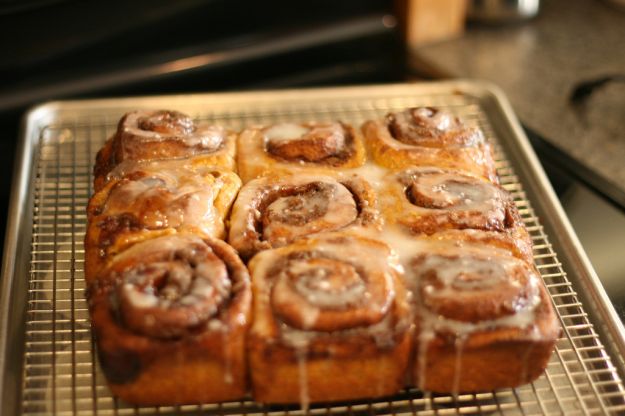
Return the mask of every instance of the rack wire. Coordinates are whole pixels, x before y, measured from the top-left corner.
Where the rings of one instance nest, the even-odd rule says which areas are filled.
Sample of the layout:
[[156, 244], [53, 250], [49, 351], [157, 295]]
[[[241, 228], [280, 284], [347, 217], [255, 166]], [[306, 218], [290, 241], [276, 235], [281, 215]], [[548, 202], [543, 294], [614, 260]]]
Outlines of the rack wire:
[[[37, 148], [34, 194], [31, 255], [29, 274], [21, 410], [24, 415], [54, 414], [59, 415], [125, 415], [166, 414], [264, 415], [279, 416], [304, 414], [298, 406], [263, 406], [250, 400], [204, 405], [140, 408], [123, 403], [111, 395], [97, 362], [95, 346], [90, 329], [83, 274], [84, 260], [83, 240], [86, 226], [86, 205], [92, 192], [92, 170], [96, 152], [115, 129], [117, 118], [109, 115], [80, 116], [41, 128]], [[396, 395], [382, 399], [314, 405], [307, 412], [316, 415], [436, 415], [489, 413], [503, 415], [568, 414], [600, 414], [625, 412], [625, 392], [622, 381], [581, 303], [528, 200], [521, 184], [498, 142], [487, 115], [477, 98], [459, 94], [440, 94], [365, 100], [334, 100], [330, 102], [244, 103], [223, 108], [216, 106], [196, 109], [195, 117], [239, 129], [251, 124], [287, 121], [330, 120], [338, 119], [358, 125], [367, 119], [382, 116], [390, 110], [420, 105], [443, 107], [479, 126], [494, 146], [498, 173], [504, 186], [513, 196], [534, 243], [534, 259], [551, 296], [563, 329], [545, 373], [536, 382], [517, 388], [477, 394], [438, 395], [407, 389]]]

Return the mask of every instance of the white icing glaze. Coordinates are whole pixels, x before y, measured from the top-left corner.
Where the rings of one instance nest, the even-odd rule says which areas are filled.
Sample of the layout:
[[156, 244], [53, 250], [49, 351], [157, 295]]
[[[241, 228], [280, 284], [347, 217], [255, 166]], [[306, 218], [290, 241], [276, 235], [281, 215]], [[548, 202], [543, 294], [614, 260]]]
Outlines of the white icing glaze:
[[221, 331], [222, 335], [223, 357], [223, 369], [224, 383], [231, 385], [234, 381], [232, 370], [232, 350], [230, 347], [231, 345], [229, 341], [230, 337], [230, 331], [226, 330], [225, 326], [222, 325], [222, 329]]
[[387, 224], [379, 236], [386, 244], [390, 246], [397, 259], [398, 263], [402, 264], [416, 254], [427, 251], [435, 242], [410, 234], [396, 225], [391, 224]]
[[442, 131], [448, 130], [454, 124], [454, 120], [452, 115], [444, 111], [432, 111], [432, 109], [425, 107], [420, 107], [413, 111], [414, 116], [417, 116], [425, 125], [436, 129]]
[[345, 283], [342, 287], [335, 284], [331, 281], [327, 280], [332, 272], [325, 269], [320, 269], [303, 261], [295, 261], [289, 262], [289, 272], [295, 275], [301, 275], [302, 277], [295, 281], [295, 287], [300, 294], [307, 299], [308, 302], [323, 308], [336, 308], [348, 304], [356, 304], [366, 293], [366, 286], [364, 282], [353, 267], [348, 266], [349, 272], [343, 274], [343, 280], [339, 283]]
[[418, 367], [418, 386], [421, 390], [425, 390], [427, 370], [427, 349], [431, 341], [434, 340], [436, 335], [433, 329], [429, 326], [419, 327], [419, 331], [417, 334], [417, 354], [416, 358]]
[[299, 124], [291, 123], [283, 123], [274, 125], [264, 131], [265, 137], [269, 140], [278, 142], [281, 141], [290, 141], [299, 138], [304, 135], [310, 132], [310, 128], [305, 127]]
[[154, 117], [160, 112], [137, 111], [127, 115], [122, 130], [125, 140], [124, 146], [130, 147], [135, 146], [141, 146], [141, 142], [162, 142], [168, 140], [173, 140], [181, 142], [190, 147], [198, 147], [205, 151], [215, 151], [222, 145], [225, 139], [226, 133], [224, 127], [202, 124], [195, 125], [192, 120], [183, 114], [178, 114], [184, 126], [180, 131], [173, 131], [169, 133], [161, 133], [157, 131], [146, 130], [141, 128], [141, 121]]
[[173, 176], [181, 176], [187, 174], [205, 174], [210, 171], [203, 166], [197, 167], [188, 162], [188, 159], [177, 159], [175, 160], [161, 160], [147, 161], [125, 160], [120, 163], [112, 170], [108, 173], [106, 182], [113, 180], [118, 180], [129, 175], [139, 173], [144, 173], [148, 176], [156, 174], [161, 174], [165, 172], [173, 172]]
[[[388, 314], [379, 322], [364, 328], [356, 328], [338, 331], [331, 333], [318, 331], [297, 329], [284, 324], [280, 326], [281, 339], [284, 344], [296, 349], [301, 348], [307, 348], [313, 340], [319, 337], [343, 337], [347, 339], [351, 337], [365, 334], [371, 337], [374, 341], [377, 347], [382, 349], [392, 347], [395, 343], [394, 338], [395, 334], [392, 317]], [[403, 321], [398, 327], [406, 324]]]
[[[375, 281], [384, 282], [382, 286], [368, 288], [361, 276], [355, 275], [345, 281], [345, 289], [330, 280], [327, 285], [323, 283], [315, 283], [311, 276], [316, 273], [316, 269], [296, 259], [291, 260], [292, 266], [281, 270], [280, 275], [271, 278], [272, 283], [265, 285], [269, 269], [285, 255], [279, 253], [286, 248], [261, 252], [253, 260], [253, 274], [256, 284], [257, 301], [260, 305], [273, 303], [273, 314], [282, 309], [276, 309], [276, 296], [286, 296], [286, 286], [276, 287], [285, 284], [284, 278], [294, 273], [300, 273], [305, 277], [311, 275], [310, 284], [294, 282], [295, 290], [304, 293], [303, 299], [312, 298], [311, 305], [305, 300], [293, 304], [294, 298], [286, 297], [290, 305], [297, 305], [298, 315], [304, 313], [304, 325], [296, 327], [280, 321], [278, 335], [283, 343], [294, 348], [304, 347], [317, 337], [338, 336], [367, 336], [374, 340], [380, 348], [388, 348], [395, 344], [396, 327], [406, 330], [410, 325], [411, 319], [408, 313], [397, 322], [388, 312], [393, 302], [399, 302], [396, 307], [407, 312], [409, 308], [406, 302], [397, 300], [393, 286], [393, 276], [388, 269], [389, 262], [393, 264], [392, 258], [383, 245], [379, 244], [353, 246], [349, 241], [328, 239], [312, 243], [300, 243], [305, 251], [312, 250], [320, 256], [315, 258], [326, 262], [324, 274], [334, 271], [331, 259], [339, 254], [340, 258], [348, 259], [346, 265], [352, 259], [359, 258], [358, 267], [378, 274]], [[331, 330], [314, 330], [319, 311], [329, 310], [335, 313], [350, 304], [354, 305], [346, 310], [347, 315], [337, 315], [342, 322], [357, 310], [364, 311], [376, 320], [366, 325], [349, 326], [343, 322], [343, 329]], [[254, 321], [252, 331], [262, 336], [267, 336], [271, 333], [270, 327], [262, 318]], [[373, 293], [386, 293], [383, 298], [378, 295], [372, 297]], [[384, 272], [379, 274], [380, 266]], [[354, 266], [347, 266], [348, 270]], [[333, 326], [337, 324], [333, 319]], [[316, 285], [320, 290], [315, 290]]]
[[149, 293], [145, 291], [139, 291], [135, 290], [134, 285], [126, 283], [123, 288], [124, 292], [126, 292], [130, 302], [139, 308], [150, 308], [158, 306], [158, 299], [153, 293]]
[[362, 178], [368, 182], [376, 192], [381, 190], [384, 185], [382, 179], [390, 172], [385, 168], [380, 166], [373, 163], [369, 162], [360, 167], [343, 172], [339, 172], [339, 177], [348, 177], [351, 175], [356, 175]]
[[214, 261], [198, 263], [194, 270], [189, 266], [171, 262], [151, 262], [150, 267], [150, 275], [160, 275], [167, 276], [166, 286], [160, 288], [158, 295], [150, 285], [144, 287], [144, 281], [149, 279], [143, 270], [137, 271], [131, 269], [125, 273], [125, 279], [128, 283], [123, 284], [122, 290], [127, 296], [128, 301], [136, 309], [144, 309], [156, 307], [165, 309], [171, 307], [174, 301], [181, 306], [191, 306], [199, 302], [206, 301], [216, 297], [223, 298], [227, 297], [231, 287], [229, 279], [220, 279], [221, 286], [215, 286], [212, 277], [220, 274], [227, 277], [225, 266]]
[[452, 384], [452, 389], [451, 394], [456, 400], [459, 392], [459, 387], [461, 378], [462, 366], [462, 355], [465, 344], [468, 337], [461, 337], [456, 337], [454, 348], [455, 346], [455, 352], [456, 354], [454, 362], [454, 376]]
[[[352, 262], [355, 256], [337, 254], [337, 248], [343, 249], [342, 243], [324, 242], [315, 242], [311, 248], [305, 247], [297, 252], [306, 258], [292, 258], [285, 263], [276, 278], [272, 290], [272, 303], [274, 312], [290, 325], [298, 328], [322, 331], [337, 331], [374, 324], [382, 320], [387, 313], [395, 296], [391, 274], [386, 272], [387, 265], [370, 269], [362, 268]], [[357, 251], [372, 252], [376, 250], [366, 246]], [[331, 249], [322, 254], [322, 247]]]
[[[446, 318], [441, 315], [430, 312], [424, 308], [419, 308], [419, 314], [421, 322], [425, 331], [443, 332], [453, 334], [457, 337], [468, 336], [473, 333], [483, 331], [499, 328], [514, 328], [525, 329], [530, 327], [535, 324], [535, 309], [540, 303], [540, 296], [534, 296], [525, 308], [518, 311], [514, 314], [503, 316], [499, 318], [474, 322], [464, 322]], [[539, 339], [539, 334], [531, 330], [529, 337], [533, 339]]]
[[505, 196], [501, 190], [488, 182], [468, 177], [458, 173], [444, 171], [432, 172], [425, 169], [416, 169], [409, 172], [414, 172], [411, 176], [411, 191], [432, 200], [433, 209], [442, 209], [450, 211], [469, 211], [482, 212], [494, 221], [503, 222], [505, 218], [505, 212], [503, 208], [503, 201]]
[[335, 255], [340, 255], [341, 257], [355, 262], [365, 270], [383, 270], [391, 261], [387, 252], [381, 247], [372, 247], [360, 245], [352, 245], [349, 235], [346, 242], [323, 242], [315, 247], [316, 251], [323, 253], [331, 257]]
[[217, 150], [223, 142], [227, 133], [223, 127], [211, 125], [200, 125], [196, 131], [196, 134], [187, 136], [184, 139], [185, 144], [190, 147], [198, 147], [205, 149]]
[[142, 258], [147, 254], [167, 252], [174, 252], [185, 249], [189, 244], [204, 244], [202, 239], [199, 237], [191, 235], [171, 235], [173, 236], [161, 237], [147, 240], [139, 244], [135, 244], [115, 257], [115, 262], [124, 261], [131, 258]]
[[[439, 281], [441, 281], [446, 289], [469, 290], [477, 290], [483, 288], [487, 288], [508, 280], [508, 275], [519, 261], [512, 257], [503, 259], [481, 258], [475, 258], [467, 256], [460, 256], [457, 258], [449, 258], [435, 255], [427, 257], [420, 267], [426, 270], [437, 270], [437, 276]], [[462, 276], [479, 276], [479, 279], [463, 279]]]
[[[276, 246], [280, 246], [292, 241], [299, 236], [311, 235], [320, 231], [332, 231], [348, 225], [357, 219], [358, 213], [353, 196], [344, 186], [339, 183], [327, 181], [314, 181], [327, 184], [321, 192], [311, 191], [279, 198], [267, 207], [265, 216], [267, 220], [263, 225], [263, 235], [264, 239], [271, 242]], [[284, 238], [283, 244], [277, 240], [280, 236]], [[301, 218], [307, 219], [302, 225]]]
[[134, 213], [145, 227], [152, 228], [181, 227], [185, 225], [192, 225], [201, 229], [207, 234], [213, 234], [213, 229], [220, 220], [218, 211], [213, 202], [225, 184], [219, 177], [213, 178], [209, 186], [209, 171], [202, 169], [194, 169], [188, 165], [171, 161], [167, 162], [139, 164], [135, 162], [122, 164], [108, 176], [120, 179], [140, 172], [143, 177], [133, 180], [122, 180], [112, 188], [103, 210], [106, 216]]

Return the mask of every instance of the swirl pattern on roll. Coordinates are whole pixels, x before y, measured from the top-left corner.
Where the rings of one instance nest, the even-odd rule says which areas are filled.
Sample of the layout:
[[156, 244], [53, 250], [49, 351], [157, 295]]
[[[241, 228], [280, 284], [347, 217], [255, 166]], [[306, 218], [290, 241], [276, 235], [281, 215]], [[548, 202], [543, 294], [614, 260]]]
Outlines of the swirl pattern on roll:
[[434, 166], [446, 169], [457, 170], [481, 177], [494, 183], [498, 182], [491, 146], [485, 139], [480, 129], [466, 124], [457, 117], [443, 110], [429, 107], [417, 107], [387, 114], [384, 119], [367, 121], [363, 126], [363, 131], [373, 159], [378, 164], [394, 170], [400, 170], [412, 167], [427, 167]]
[[388, 128], [393, 138], [405, 144], [417, 146], [434, 147], [464, 147], [473, 146], [484, 143], [483, 135], [479, 129], [467, 127], [460, 119], [447, 112], [437, 108], [429, 107], [408, 108], [401, 112], [390, 113], [385, 117]]
[[307, 123], [282, 123], [245, 129], [240, 135], [238, 142], [239, 153], [238, 158], [239, 172], [244, 182], [263, 176], [272, 174], [291, 173], [302, 170], [313, 171], [321, 173], [329, 173], [336, 169], [355, 168], [365, 163], [365, 151], [361, 133], [348, 124], [337, 122], [309, 122]]
[[116, 158], [120, 161], [128, 159], [135, 160], [153, 159], [155, 155], [148, 153], [158, 151], [146, 147], [160, 142], [169, 141], [175, 142], [179, 147], [175, 157], [186, 157], [201, 153], [215, 152], [224, 145], [227, 133], [223, 127], [210, 125], [196, 124], [188, 115], [175, 111], [162, 110], [158, 111], [140, 111], [129, 113], [121, 120], [118, 128], [121, 144]]
[[473, 334], [498, 328], [512, 328], [523, 333], [532, 333], [536, 322], [535, 310], [542, 301], [539, 276], [535, 268], [524, 260], [523, 254], [510, 247], [487, 244], [485, 240], [473, 239], [470, 235], [460, 244], [446, 236], [440, 239], [434, 236], [421, 238], [412, 255], [402, 258], [406, 284], [414, 296], [415, 311], [420, 321], [420, 336], [431, 337], [437, 334], [465, 340]]
[[434, 313], [449, 319], [464, 322], [476, 322], [496, 319], [517, 314], [536, 302], [537, 290], [536, 273], [522, 261], [510, 256], [477, 255], [473, 253], [456, 253], [447, 255], [443, 254], [422, 255], [412, 260], [410, 266], [419, 282], [419, 292], [422, 305]]
[[141, 110], [128, 113], [119, 121], [116, 133], [106, 142], [104, 147], [97, 153], [97, 161], [94, 171], [94, 183], [96, 191], [102, 188], [107, 181], [107, 176], [116, 166], [125, 161], [150, 161], [188, 158], [188, 161], [196, 157], [198, 162], [208, 166], [212, 165], [234, 170], [235, 134], [221, 126], [204, 123], [197, 123], [187, 115], [176, 111], [166, 110], [151, 111]]
[[149, 406], [234, 400], [243, 397], [247, 390], [247, 366], [245, 354], [245, 339], [251, 316], [251, 291], [248, 271], [233, 248], [220, 240], [187, 234], [176, 234], [158, 237], [138, 242], [118, 255], [110, 256], [106, 265], [88, 285], [87, 296], [100, 364], [114, 395], [130, 403]]
[[318, 175], [297, 175], [284, 178], [268, 177], [253, 180], [243, 187], [233, 207], [229, 237], [229, 241], [241, 254], [243, 258], [248, 258], [260, 250], [283, 246], [305, 236], [353, 227], [379, 227], [379, 219], [374, 192], [366, 182], [357, 176], [351, 176], [338, 180], [331, 177]]
[[218, 317], [231, 300], [234, 292], [242, 290], [240, 285], [247, 285], [247, 271], [231, 248], [219, 240], [204, 240], [198, 237], [189, 235], [174, 235], [152, 239], [135, 245], [114, 258], [101, 273], [98, 279], [98, 283], [107, 282], [113, 285], [114, 304], [117, 308], [116, 312], [124, 326], [131, 331], [144, 336], [167, 339], [184, 336], [198, 330], [210, 320]]
[[371, 271], [366, 271], [359, 265], [318, 252], [311, 251], [288, 256], [277, 277], [272, 292], [271, 300], [273, 309], [282, 321], [293, 327], [305, 330], [333, 331], [374, 324], [380, 321], [387, 312], [392, 300], [392, 286], [389, 279], [378, 275], [369, 278]]
[[282, 248], [265, 251], [253, 258], [249, 267], [258, 278], [259, 285], [268, 296], [270, 308], [274, 317], [287, 326], [279, 331], [295, 330], [297, 334], [302, 331], [323, 332], [345, 331], [358, 328], [365, 329], [380, 323], [390, 316], [396, 294], [395, 271], [388, 246], [378, 241], [340, 233], [329, 233], [307, 240], [303, 240]]
[[445, 169], [424, 167], [404, 170], [396, 174], [392, 174], [385, 178], [386, 185], [381, 198], [384, 214], [393, 222], [399, 222], [415, 232], [424, 232], [430, 234], [439, 230], [452, 228], [461, 229], [478, 229], [492, 231], [502, 231], [521, 226], [520, 216], [510, 195], [499, 186], [483, 179], [463, 172]]

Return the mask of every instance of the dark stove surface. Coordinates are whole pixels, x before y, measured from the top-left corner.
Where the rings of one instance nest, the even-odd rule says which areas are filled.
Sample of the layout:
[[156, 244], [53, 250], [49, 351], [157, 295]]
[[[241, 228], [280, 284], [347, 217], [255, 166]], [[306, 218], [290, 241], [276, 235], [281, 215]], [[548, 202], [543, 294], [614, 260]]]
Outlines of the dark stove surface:
[[622, 207], [618, 206], [611, 202], [589, 186], [577, 180], [575, 176], [559, 168], [552, 163], [552, 155], [546, 155], [539, 150], [537, 153], [544, 167], [566, 213], [573, 227], [592, 263], [608, 295], [621, 319], [625, 322], [625, 212]]

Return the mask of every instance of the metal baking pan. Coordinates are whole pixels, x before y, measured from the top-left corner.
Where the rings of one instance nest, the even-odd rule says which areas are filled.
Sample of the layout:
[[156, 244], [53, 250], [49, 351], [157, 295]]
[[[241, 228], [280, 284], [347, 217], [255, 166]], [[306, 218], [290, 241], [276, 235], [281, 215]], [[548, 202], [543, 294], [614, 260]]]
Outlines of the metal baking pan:
[[625, 331], [602, 288], [507, 100], [496, 87], [476, 81], [450, 82], [319, 89], [52, 102], [33, 109], [25, 116], [14, 178], [4, 253], [0, 307], [0, 385], [2, 414], [120, 415], [129, 414], [303, 414], [297, 406], [265, 406], [246, 400], [228, 403], [160, 408], [136, 408], [116, 400], [108, 390], [96, 360], [84, 292], [83, 276], [85, 207], [91, 192], [91, 173], [96, 151], [114, 130], [121, 114], [136, 108], [169, 108], [238, 129], [250, 124], [289, 121], [340, 119], [357, 125], [370, 118], [383, 116], [389, 110], [421, 105], [441, 106], [480, 126], [495, 148], [498, 172], [504, 187], [512, 193], [533, 239], [535, 259], [559, 315], [564, 332], [543, 376], [533, 383], [518, 388], [478, 394], [436, 395], [409, 389], [389, 398], [341, 403], [312, 405], [309, 414], [355, 415], [368, 414], [420, 414], [427, 415], [481, 413], [506, 414], [594, 414], [625, 413], [625, 391], [622, 381], [625, 376]]

